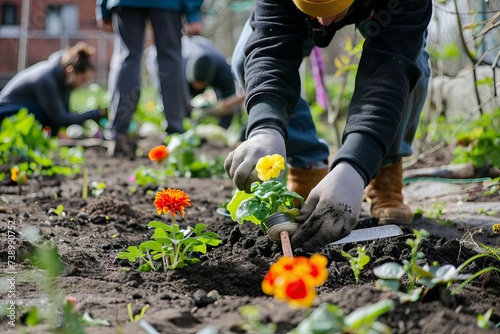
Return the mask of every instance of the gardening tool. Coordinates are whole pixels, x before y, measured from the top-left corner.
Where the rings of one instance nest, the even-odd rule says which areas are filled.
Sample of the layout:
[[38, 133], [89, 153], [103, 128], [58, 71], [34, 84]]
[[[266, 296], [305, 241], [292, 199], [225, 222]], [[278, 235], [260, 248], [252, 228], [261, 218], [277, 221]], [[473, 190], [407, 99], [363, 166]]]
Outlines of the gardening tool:
[[294, 257], [291, 246], [289, 237], [295, 233], [299, 226], [298, 224], [294, 222], [289, 215], [279, 212], [268, 216], [263, 222], [267, 227], [267, 233], [270, 238], [274, 240], [281, 240], [282, 247], [284, 256]]
[[[329, 244], [334, 245], [378, 239], [402, 235], [403, 231], [396, 225], [383, 225], [385, 226], [380, 226], [353, 230], [349, 235], [341, 239]], [[293, 235], [298, 228], [298, 224], [282, 218], [277, 218], [267, 222], [268, 229], [267, 233], [270, 238], [274, 240], [281, 240], [283, 253], [286, 256], [294, 257], [290, 243], [289, 237]]]
[[334, 242], [330, 243], [330, 245], [344, 244], [348, 243], [364, 241], [384, 238], [402, 235], [403, 233], [399, 226], [395, 225], [382, 225], [384, 226], [379, 226], [367, 228], [359, 229], [352, 230], [350, 234], [347, 236]]

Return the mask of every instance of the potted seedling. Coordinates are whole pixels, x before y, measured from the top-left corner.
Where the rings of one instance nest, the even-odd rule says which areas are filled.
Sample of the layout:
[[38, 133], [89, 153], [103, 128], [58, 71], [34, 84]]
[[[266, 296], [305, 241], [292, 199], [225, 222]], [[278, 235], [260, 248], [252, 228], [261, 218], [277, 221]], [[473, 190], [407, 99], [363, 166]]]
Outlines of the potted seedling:
[[303, 204], [305, 199], [297, 193], [290, 191], [280, 177], [281, 173], [285, 168], [285, 163], [284, 158], [280, 155], [276, 154], [262, 157], [257, 163], [256, 168], [260, 180], [253, 183], [249, 194], [241, 190], [236, 192], [227, 207], [233, 220], [243, 223], [246, 220], [258, 224], [269, 237], [274, 240], [280, 240], [281, 238], [284, 255], [293, 256], [291, 250], [288, 239], [298, 228], [298, 224], [294, 222], [294, 217], [300, 212], [295, 206], [294, 201], [297, 200]]

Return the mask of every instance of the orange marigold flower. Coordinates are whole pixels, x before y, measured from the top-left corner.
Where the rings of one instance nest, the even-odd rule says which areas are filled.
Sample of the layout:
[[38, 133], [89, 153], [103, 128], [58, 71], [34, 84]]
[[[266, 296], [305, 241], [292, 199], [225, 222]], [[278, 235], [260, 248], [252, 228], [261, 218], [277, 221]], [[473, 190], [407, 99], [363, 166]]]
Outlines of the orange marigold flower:
[[148, 155], [149, 159], [158, 163], [164, 160], [168, 157], [169, 153], [168, 149], [165, 145], [161, 145], [159, 146], [154, 147], [149, 151]]
[[184, 218], [184, 208], [191, 205], [190, 198], [184, 191], [177, 189], [167, 188], [169, 189], [163, 189], [156, 193], [154, 203], [157, 209], [157, 213], [159, 214], [163, 213], [167, 215], [170, 211], [175, 219], [177, 212]]
[[263, 292], [269, 295], [274, 295], [277, 299], [286, 301], [293, 306], [311, 306], [316, 295], [314, 288], [320, 285], [326, 281], [328, 274], [326, 267], [328, 263], [327, 258], [320, 254], [314, 254], [310, 259], [302, 256], [296, 257], [283, 257], [271, 266], [261, 285]]
[[274, 296], [279, 300], [285, 301], [292, 306], [298, 306], [307, 307], [311, 307], [317, 294], [314, 288], [307, 284], [307, 280], [298, 277], [292, 280], [277, 280], [276, 285]]

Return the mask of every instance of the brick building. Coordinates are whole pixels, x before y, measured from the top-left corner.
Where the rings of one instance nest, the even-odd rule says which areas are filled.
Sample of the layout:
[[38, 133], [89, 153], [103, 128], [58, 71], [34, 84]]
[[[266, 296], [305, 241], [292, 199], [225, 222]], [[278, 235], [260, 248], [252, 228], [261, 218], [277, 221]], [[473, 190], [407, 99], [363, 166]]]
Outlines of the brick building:
[[[112, 34], [102, 32], [97, 28], [95, 18], [95, 0], [0, 0], [0, 89], [4, 86], [7, 81], [21, 69], [32, 65], [47, 58], [50, 54], [67, 46], [73, 45], [79, 41], [84, 41], [95, 47], [97, 51], [94, 60], [97, 64], [97, 82], [105, 83], [107, 77], [109, 60], [112, 50]], [[23, 14], [27, 12], [29, 19], [26, 25], [22, 20]]]
[[[99, 30], [96, 25], [95, 16], [95, 0], [0, 0], [0, 90], [4, 87], [7, 81], [21, 69], [32, 65], [47, 58], [50, 54], [67, 46], [73, 45], [80, 41], [85, 41], [96, 48], [95, 61], [97, 65], [96, 81], [102, 85], [106, 85], [109, 68], [109, 62], [113, 47], [113, 35]], [[205, 10], [204, 25], [204, 35], [216, 43], [227, 56], [231, 56], [235, 44], [245, 21], [248, 17], [254, 0], [239, 1], [240, 8], [232, 8], [223, 0], [215, 0]], [[148, 32], [146, 36], [146, 45], [152, 43], [152, 32]], [[22, 17], [29, 17], [28, 22], [23, 22]]]

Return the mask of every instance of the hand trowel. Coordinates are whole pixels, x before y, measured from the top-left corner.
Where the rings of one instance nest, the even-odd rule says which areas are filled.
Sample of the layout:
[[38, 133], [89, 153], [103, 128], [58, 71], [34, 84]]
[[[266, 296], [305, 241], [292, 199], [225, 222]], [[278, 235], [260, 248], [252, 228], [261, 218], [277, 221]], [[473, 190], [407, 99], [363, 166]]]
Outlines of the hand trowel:
[[404, 233], [399, 226], [395, 225], [382, 225], [384, 226], [379, 226], [352, 230], [350, 234], [343, 238], [329, 244], [332, 245], [343, 244], [370, 240], [386, 238], [401, 235]]

